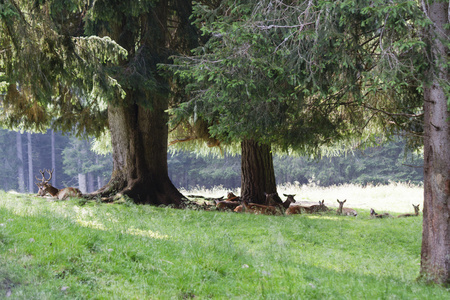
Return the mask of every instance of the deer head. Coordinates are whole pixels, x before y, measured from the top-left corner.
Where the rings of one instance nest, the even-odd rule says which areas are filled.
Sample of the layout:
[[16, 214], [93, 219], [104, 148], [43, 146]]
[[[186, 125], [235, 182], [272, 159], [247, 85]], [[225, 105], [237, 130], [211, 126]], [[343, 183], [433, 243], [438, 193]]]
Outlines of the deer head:
[[[52, 178], [53, 169], [51, 170], [44, 169], [42, 172], [42, 170], [38, 171], [42, 174], [42, 178], [38, 178], [36, 175], [35, 178], [39, 181], [35, 183], [38, 187], [39, 188], [38, 195], [43, 196], [47, 193], [53, 194], [51, 195], [54, 196], [55, 189], [57, 194], [58, 190], [49, 184], [49, 183]], [[48, 179], [44, 176], [46, 171], [50, 175]]]

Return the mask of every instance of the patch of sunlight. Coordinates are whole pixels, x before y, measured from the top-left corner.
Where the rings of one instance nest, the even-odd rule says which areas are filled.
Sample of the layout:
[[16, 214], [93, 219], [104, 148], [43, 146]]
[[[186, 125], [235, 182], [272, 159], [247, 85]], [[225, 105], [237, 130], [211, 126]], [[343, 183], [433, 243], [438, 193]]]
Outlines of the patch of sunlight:
[[147, 237], [155, 239], [167, 239], [170, 237], [167, 235], [163, 235], [157, 232], [155, 232], [151, 230], [143, 230], [132, 227], [129, 227], [125, 233], [135, 235]]
[[106, 231], [107, 229], [103, 224], [98, 222], [94, 220], [95, 221], [86, 221], [78, 219], [77, 222], [79, 224], [84, 227], [87, 227], [102, 230]]

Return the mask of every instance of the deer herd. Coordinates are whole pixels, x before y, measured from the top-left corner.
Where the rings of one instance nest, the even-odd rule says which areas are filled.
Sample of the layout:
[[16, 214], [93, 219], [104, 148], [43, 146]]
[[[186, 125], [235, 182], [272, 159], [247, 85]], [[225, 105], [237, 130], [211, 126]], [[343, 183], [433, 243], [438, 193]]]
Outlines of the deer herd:
[[[254, 214], [275, 215], [292, 215], [305, 213], [310, 214], [325, 212], [332, 210], [324, 204], [324, 200], [320, 201], [318, 205], [305, 205], [293, 204], [297, 202], [294, 198], [295, 194], [283, 194], [287, 199], [283, 202], [280, 198], [277, 193], [265, 194], [266, 198], [265, 205], [253, 203], [244, 200], [230, 192], [227, 195], [227, 200], [215, 199], [215, 208], [220, 211], [229, 211], [250, 213]], [[63, 201], [69, 197], [82, 197], [82, 193], [78, 188], [68, 187], [61, 189], [57, 189], [49, 183], [52, 178], [53, 170], [44, 169], [44, 171], [40, 171], [42, 178], [34, 177], [39, 181], [35, 183], [38, 187], [38, 195], [43, 197], [48, 194], [52, 197]], [[358, 214], [356, 210], [343, 206], [347, 200], [341, 201], [337, 200], [339, 206], [336, 211], [337, 215], [350, 216], [356, 217]], [[378, 214], [371, 207], [370, 212], [371, 218], [384, 218], [393, 217], [388, 213]], [[399, 218], [403, 217], [418, 216], [420, 211], [419, 205], [413, 205], [415, 214], [403, 214], [396, 216]], [[49, 173], [49, 178], [45, 178], [45, 172]]]
[[[271, 215], [292, 215], [305, 213], [310, 214], [332, 211], [325, 205], [324, 200], [320, 201], [318, 205], [305, 205], [293, 204], [297, 202], [294, 198], [295, 194], [282, 194], [287, 198], [284, 202], [275, 200], [279, 198], [277, 193], [269, 194], [266, 193], [266, 205], [251, 203], [245, 200], [242, 200], [232, 193], [228, 193], [226, 200], [215, 200], [215, 205], [217, 210], [223, 211], [246, 212], [244, 213]], [[344, 203], [348, 200], [341, 201], [337, 198], [338, 207], [336, 210], [336, 215], [351, 216], [357, 217], [358, 213], [355, 209], [344, 207]], [[371, 207], [370, 212], [370, 218], [381, 218], [394, 217], [388, 213], [378, 214]], [[420, 210], [418, 205], [413, 205], [415, 212], [414, 214], [403, 214], [396, 216], [399, 218], [403, 217], [418, 216]]]

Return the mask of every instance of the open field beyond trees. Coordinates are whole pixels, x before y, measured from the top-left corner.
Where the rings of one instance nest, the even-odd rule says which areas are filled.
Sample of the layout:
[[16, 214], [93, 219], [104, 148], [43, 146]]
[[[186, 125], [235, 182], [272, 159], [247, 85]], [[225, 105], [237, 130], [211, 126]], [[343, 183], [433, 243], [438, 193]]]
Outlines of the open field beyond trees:
[[[212, 211], [181, 210], [162, 207], [136, 205], [126, 200], [121, 204], [103, 204], [75, 199], [64, 201], [54, 201], [29, 195], [0, 192], [0, 298], [13, 299], [237, 299], [450, 299], [450, 290], [416, 281], [419, 274], [422, 224], [422, 217], [378, 219], [370, 219], [368, 208], [393, 212], [412, 212], [411, 203], [422, 203], [422, 188], [398, 184], [383, 187], [342, 186], [331, 189], [291, 186], [279, 187], [279, 193], [297, 193], [297, 200], [315, 202], [324, 198], [327, 205], [345, 198], [359, 213], [358, 218], [337, 216], [334, 211], [320, 215], [271, 216], [242, 214]], [[210, 196], [223, 196], [225, 191], [218, 188], [210, 191], [193, 190], [186, 193]]]

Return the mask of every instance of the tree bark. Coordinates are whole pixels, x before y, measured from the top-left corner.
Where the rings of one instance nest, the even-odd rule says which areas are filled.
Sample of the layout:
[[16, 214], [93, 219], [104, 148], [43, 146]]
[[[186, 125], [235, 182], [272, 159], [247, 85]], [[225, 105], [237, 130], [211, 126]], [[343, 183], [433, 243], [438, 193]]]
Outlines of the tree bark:
[[142, 86], [129, 87], [133, 80], [132, 76], [123, 81], [126, 98], [108, 106], [108, 119], [113, 151], [113, 172], [110, 182], [97, 193], [113, 195], [118, 192], [132, 198], [136, 203], [158, 205], [162, 204], [180, 206], [183, 196], [175, 187], [169, 178], [167, 161], [168, 117], [167, 113], [169, 98], [169, 85], [167, 79], [159, 76], [157, 69], [157, 63], [168, 63], [168, 57], [178, 48], [183, 48], [182, 40], [189, 37], [182, 35], [184, 26], [176, 30], [172, 29], [175, 16], [184, 21], [178, 24], [191, 24], [187, 22], [191, 11], [191, 5], [189, 1], [156, 1], [148, 11], [143, 11], [132, 25], [139, 24], [139, 30], [132, 31], [130, 23], [129, 14], [117, 14], [118, 18], [111, 20], [106, 33], [129, 52], [127, 60], [121, 62], [124, 76], [135, 72], [134, 77], [145, 77], [147, 82], [151, 82], [156, 86], [151, 88]]
[[444, 30], [444, 24], [448, 23], [448, 3], [436, 2], [427, 7], [428, 15], [434, 23], [434, 30], [428, 34], [429, 42], [433, 53], [431, 53], [435, 64], [435, 69], [431, 70], [432, 82], [424, 87], [424, 198], [423, 221], [423, 230], [420, 274], [423, 279], [440, 284], [450, 285], [450, 128], [449, 124], [450, 116], [448, 102], [442, 82], [448, 83], [448, 71], [445, 66], [448, 50], [440, 40], [449, 35], [449, 30]]
[[259, 144], [252, 140], [245, 140], [241, 142], [241, 196], [243, 200], [247, 200], [249, 202], [265, 204], [265, 193], [276, 193], [276, 183], [271, 149], [270, 145]]
[[[167, 161], [167, 148], [168, 130], [167, 123], [168, 117], [166, 112], [169, 102], [163, 97], [155, 96], [152, 109], [145, 108], [136, 104], [118, 107], [110, 106], [108, 110], [108, 114], [113, 150], [113, 171], [110, 183], [111, 188], [131, 197], [137, 203], [158, 205], [162, 204], [180, 206], [183, 196], [175, 187], [169, 179]], [[127, 97], [132, 97], [131, 90]]]

